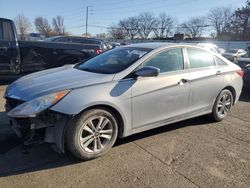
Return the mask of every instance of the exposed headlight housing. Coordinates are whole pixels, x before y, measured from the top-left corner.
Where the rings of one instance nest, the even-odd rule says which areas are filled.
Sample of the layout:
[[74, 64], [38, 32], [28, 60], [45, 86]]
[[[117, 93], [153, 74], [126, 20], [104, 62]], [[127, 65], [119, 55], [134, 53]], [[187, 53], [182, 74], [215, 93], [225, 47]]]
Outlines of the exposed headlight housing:
[[34, 117], [39, 113], [49, 108], [58, 102], [70, 92], [70, 90], [63, 90], [65, 91], [61, 91], [43, 96], [36, 98], [30, 101], [28, 101], [18, 106], [10, 111], [7, 115], [10, 117], [17, 118], [21, 118]]

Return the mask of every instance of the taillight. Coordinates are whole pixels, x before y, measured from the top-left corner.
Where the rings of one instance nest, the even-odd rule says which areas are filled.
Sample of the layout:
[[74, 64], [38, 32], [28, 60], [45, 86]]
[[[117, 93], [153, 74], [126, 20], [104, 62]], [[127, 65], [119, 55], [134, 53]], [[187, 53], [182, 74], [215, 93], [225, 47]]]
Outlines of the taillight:
[[96, 54], [101, 54], [102, 52], [102, 50], [101, 49], [97, 49], [96, 52]]
[[244, 71], [242, 70], [237, 70], [236, 72], [242, 79], [244, 75]]

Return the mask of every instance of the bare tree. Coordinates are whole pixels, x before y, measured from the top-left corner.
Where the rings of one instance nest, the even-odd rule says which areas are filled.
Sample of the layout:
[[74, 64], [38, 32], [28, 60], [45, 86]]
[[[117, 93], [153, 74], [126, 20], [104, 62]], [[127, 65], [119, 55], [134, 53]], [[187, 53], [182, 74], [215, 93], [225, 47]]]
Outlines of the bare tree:
[[125, 39], [125, 33], [122, 27], [121, 29], [119, 26], [114, 25], [110, 27], [109, 27], [108, 31], [112, 38], [117, 39]]
[[221, 38], [222, 35], [230, 30], [230, 24], [232, 17], [233, 14], [231, 9], [226, 7], [216, 7], [218, 8], [211, 9], [209, 14], [208, 15], [208, 19], [212, 27], [216, 30], [216, 34], [217, 38]]
[[57, 17], [53, 18], [52, 22], [54, 33], [57, 35], [64, 35], [65, 33], [64, 18], [61, 16], [55, 16]]
[[130, 38], [130, 39], [134, 39], [137, 34], [138, 36], [139, 25], [138, 18], [136, 17], [129, 17], [129, 18], [122, 20], [119, 22], [118, 26], [124, 29], [125, 31], [126, 36]]
[[232, 27], [231, 28], [234, 33], [238, 35], [239, 39], [248, 40], [250, 39], [250, 1], [247, 1], [245, 6], [241, 8], [238, 8], [235, 12], [233, 16], [232, 25]]
[[142, 13], [138, 16], [138, 31], [141, 37], [147, 39], [149, 35], [153, 30], [155, 22], [155, 18], [154, 18], [153, 14], [146, 12]]
[[21, 41], [22, 40], [25, 40], [25, 36], [28, 34], [31, 29], [31, 23], [28, 18], [23, 15], [24, 14], [18, 14], [20, 15], [16, 15], [18, 16], [14, 19], [17, 30], [20, 36]]
[[107, 38], [107, 34], [105, 33], [100, 33], [98, 34], [97, 35], [96, 33], [95, 38], [100, 39], [106, 39]]
[[207, 25], [205, 23], [205, 19], [203, 18], [192, 18], [190, 19], [182, 24], [181, 23], [181, 28], [184, 30], [185, 34], [186, 34], [193, 38], [199, 37], [201, 36], [203, 31], [206, 26], [207, 28]]
[[173, 28], [174, 19], [170, 16], [166, 15], [166, 13], [161, 13], [156, 19], [153, 30], [156, 38], [165, 38], [169, 36], [170, 35]]
[[36, 28], [37, 31], [47, 37], [48, 37], [52, 35], [52, 30], [50, 25], [47, 19], [43, 17], [39, 17], [35, 18], [34, 24]]

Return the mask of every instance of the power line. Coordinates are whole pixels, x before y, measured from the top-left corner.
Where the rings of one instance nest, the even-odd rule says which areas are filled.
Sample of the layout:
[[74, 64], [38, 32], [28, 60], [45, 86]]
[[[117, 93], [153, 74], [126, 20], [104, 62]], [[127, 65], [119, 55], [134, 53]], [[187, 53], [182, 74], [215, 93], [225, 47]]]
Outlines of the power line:
[[[196, 1], [198, 0], [185, 0], [187, 1], [183, 1], [178, 3], [173, 3], [168, 5], [168, 8], [171, 7], [188, 4], [192, 2]], [[119, 11], [119, 13], [129, 13], [133, 12], [132, 10], [131, 12], [131, 8], [129, 12], [127, 11], [129, 10], [118, 10], [114, 9], [116, 10], [112, 10], [112, 13], [116, 11]], [[161, 6], [151, 7], [152, 11], [154, 9], [160, 9], [162, 8], [162, 4]], [[107, 19], [106, 15], [107, 16], [108, 15], [103, 14], [101, 18], [106, 21]], [[73, 17], [75, 18], [71, 19], [66, 18], [65, 20], [74, 20], [74, 21], [76, 20], [75, 17], [79, 17], [80, 16], [75, 16]], [[134, 11], [135, 12], [139, 11], [138, 10], [137, 7], [139, 6], [134, 5], [133, 8], [137, 8]], [[98, 14], [100, 13], [95, 7], [95, 12], [99, 13]], [[160, 2], [162, 2], [162, 0], [160, 1], [156, 1], [156, 4]], [[142, 12], [147, 10], [148, 9], [143, 9]], [[128, 6], [127, 6], [123, 8], [128, 8]], [[110, 19], [110, 21], [113, 21], [113, 19]], [[97, 18], [100, 19], [100, 17]], [[107, 11], [106, 9], [105, 11]], [[103, 13], [102, 11], [101, 13]], [[155, 2], [154, 3], [155, 5]], [[140, 5], [141, 7], [141, 4]]]
[[[102, 10], [98, 9], [98, 6], [92, 6], [94, 7], [96, 12], [99, 13], [108, 13], [112, 12], [127, 13], [131, 13], [131, 11], [136, 12], [138, 11], [138, 7], [142, 7], [143, 5], [147, 5], [154, 4], [152, 5], [160, 4], [160, 6], [156, 6], [150, 7], [150, 11], [155, 10], [153, 9], [158, 9], [163, 8], [163, 4], [162, 6], [163, 0], [154, 1], [150, 0], [150, 2], [147, 2], [139, 3], [127, 6], [123, 6], [115, 7], [113, 6], [110, 8], [103, 9], [103, 7], [100, 7], [101, 9]], [[171, 3], [167, 5], [166, 4], [167, 8], [171, 7], [175, 7], [176, 6], [188, 4], [195, 1], [199, 1], [197, 0], [187, 0], [185, 1], [184, 1], [176, 3]], [[81, 12], [77, 11], [78, 14], [76, 16], [75, 12], [74, 14], [67, 15], [63, 14], [63, 17], [68, 19], [69, 18], [74, 18], [80, 16], [79, 14], [82, 14], [82, 10]], [[149, 8], [145, 8], [141, 10], [143, 11], [147, 11], [148, 9]], [[132, 8], [132, 10], [123, 10], [125, 9], [129, 9], [127, 8]], [[107, 15], [102, 15], [105, 16]]]
[[[116, 12], [123, 13], [123, 12], [127, 13], [131, 13], [131, 9], [129, 11], [127, 10], [120, 10], [122, 9], [126, 9], [130, 8], [134, 9], [136, 9], [132, 11], [138, 12], [138, 7], [144, 6], [143, 7], [145, 8], [140, 9], [141, 12], [141, 10], [145, 11], [149, 11], [147, 10], [151, 11], [157, 9], [161, 8], [161, 9], [163, 8], [162, 1], [160, 0], [161, 1], [156, 1], [147, 3], [143, 2], [145, 3], [136, 4], [134, 5], [121, 7], [110, 10], [104, 9], [105, 10], [100, 10], [96, 9], [96, 13], [97, 12], [103, 13], [108, 12], [106, 13], [113, 12], [111, 13]], [[185, 0], [187, 1], [183, 1], [178, 3], [174, 3], [166, 5], [167, 7], [165, 8], [173, 7], [181, 5], [185, 5], [191, 3], [195, 1], [199, 1], [197, 0]], [[159, 6], [152, 6], [151, 5], [150, 10], [145, 6], [145, 5], [154, 4], [152, 5], [158, 4], [160, 3], [161, 5]]]

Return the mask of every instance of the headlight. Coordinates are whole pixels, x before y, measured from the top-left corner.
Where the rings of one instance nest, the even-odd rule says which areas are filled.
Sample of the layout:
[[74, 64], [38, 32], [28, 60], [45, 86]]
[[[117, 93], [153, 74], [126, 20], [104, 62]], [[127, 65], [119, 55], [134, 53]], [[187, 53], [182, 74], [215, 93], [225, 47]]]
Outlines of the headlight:
[[9, 112], [8, 113], [7, 115], [11, 117], [19, 118], [30, 117], [35, 117], [36, 115], [37, 114], [45, 110], [55, 104], [59, 101], [69, 93], [69, 90], [66, 90], [62, 91], [47, 95], [40, 97], [24, 103], [18, 106]]

